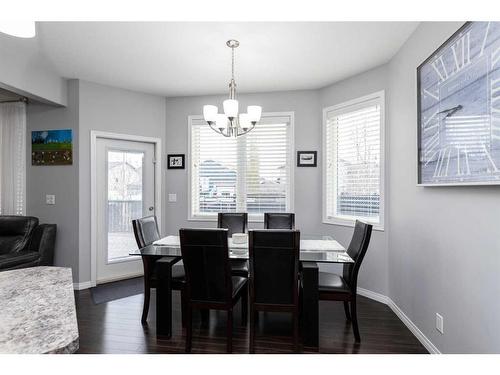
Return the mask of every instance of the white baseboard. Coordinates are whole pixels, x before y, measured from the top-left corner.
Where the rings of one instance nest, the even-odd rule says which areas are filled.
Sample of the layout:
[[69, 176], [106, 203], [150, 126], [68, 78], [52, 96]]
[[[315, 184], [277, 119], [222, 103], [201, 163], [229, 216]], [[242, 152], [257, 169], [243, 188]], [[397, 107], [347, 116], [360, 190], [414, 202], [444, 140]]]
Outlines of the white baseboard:
[[382, 303], [387, 305], [398, 317], [427, 350], [432, 354], [442, 354], [437, 348], [407, 316], [396, 304], [393, 300], [386, 296], [379, 293], [375, 292], [362, 288], [357, 287], [357, 293], [360, 295]]
[[413, 334], [421, 343], [431, 354], [442, 354], [437, 348], [423, 333], [409, 318], [395, 303], [392, 299], [388, 298], [388, 302], [387, 304], [392, 310], [407, 327]]
[[357, 290], [357, 294], [358, 294], [371, 299], [382, 303], [388, 305], [389, 298], [386, 296], [379, 293], [375, 292], [362, 288], [358, 287]]
[[89, 281], [85, 282], [79, 283], [73, 283], [73, 286], [74, 290], [82, 290], [87, 289], [91, 287], [92, 287], [91, 282]]

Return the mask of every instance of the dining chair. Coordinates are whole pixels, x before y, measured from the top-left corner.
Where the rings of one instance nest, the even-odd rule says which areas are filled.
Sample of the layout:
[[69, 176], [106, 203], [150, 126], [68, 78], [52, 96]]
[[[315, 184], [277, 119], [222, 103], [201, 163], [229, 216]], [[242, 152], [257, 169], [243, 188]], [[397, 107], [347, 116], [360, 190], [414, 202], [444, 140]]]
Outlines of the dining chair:
[[[234, 233], [248, 233], [248, 213], [218, 213], [218, 228], [224, 228], [228, 229], [228, 237], [232, 237]], [[230, 262], [233, 275], [238, 276], [248, 277], [248, 261], [239, 259], [231, 259]]]
[[[357, 291], [357, 280], [360, 267], [368, 248], [372, 231], [372, 225], [356, 220], [353, 235], [347, 251], [349, 255], [354, 261], [354, 263], [345, 263], [343, 266], [343, 271], [342, 275], [325, 272], [320, 272], [318, 281], [319, 297], [320, 300], [343, 301], [345, 314], [348, 321], [352, 321], [353, 330], [356, 342], [360, 342], [360, 338], [357, 315], [356, 299]], [[350, 312], [349, 309], [349, 301], [350, 303]]]
[[295, 213], [264, 213], [264, 229], [284, 229], [295, 230]]
[[255, 345], [255, 321], [256, 315], [259, 311], [278, 312], [292, 312], [294, 349], [298, 350], [299, 320], [299, 265], [300, 243], [300, 232], [295, 230], [250, 230], [249, 235], [250, 285], [250, 353], [254, 353]]
[[186, 352], [190, 352], [192, 344], [192, 315], [193, 309], [203, 309], [227, 310], [227, 352], [232, 353], [232, 341], [233, 309], [236, 303], [241, 299], [242, 303], [242, 326], [246, 325], [248, 305], [248, 279], [244, 277], [231, 275], [227, 237], [228, 229], [179, 229], [181, 250], [186, 276], [186, 305], [187, 309], [186, 318]]
[[[142, 248], [151, 244], [160, 239], [156, 216], [148, 216], [138, 219], [132, 220], [133, 229], [138, 248]], [[142, 258], [144, 273], [144, 302], [141, 323], [146, 324], [149, 309], [150, 299], [150, 288], [157, 288], [158, 280], [158, 276], [156, 272], [156, 263], [161, 257], [157, 257], [143, 256]], [[185, 273], [182, 261], [175, 264], [172, 268], [172, 276], [171, 285], [173, 290], [179, 290], [181, 294], [182, 326], [185, 325]]]

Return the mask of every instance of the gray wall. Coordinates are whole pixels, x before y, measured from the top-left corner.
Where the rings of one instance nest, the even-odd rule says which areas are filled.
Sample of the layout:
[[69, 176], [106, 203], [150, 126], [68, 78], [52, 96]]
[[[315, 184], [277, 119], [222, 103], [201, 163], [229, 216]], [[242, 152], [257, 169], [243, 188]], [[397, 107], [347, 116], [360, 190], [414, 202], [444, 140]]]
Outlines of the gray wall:
[[[436, 346], [443, 353], [481, 353], [500, 352], [500, 299], [500, 241], [498, 233], [500, 206], [500, 187], [416, 187], [416, 144], [417, 113], [416, 108], [416, 67], [460, 27], [461, 23], [422, 23], [390, 63], [390, 128], [389, 135], [391, 156], [389, 160], [390, 219], [389, 246], [389, 296]], [[444, 336], [435, 330], [435, 312], [444, 316]]]
[[[78, 138], [78, 109], [79, 93], [78, 81], [72, 79], [68, 84], [68, 107], [58, 107], [40, 104], [28, 104], [27, 109], [27, 158], [26, 181], [27, 215], [38, 216], [41, 223], [55, 223], [58, 227], [55, 254], [55, 264], [59, 266], [70, 266], [73, 270], [73, 279], [77, 282], [79, 277], [78, 272], [78, 195], [79, 191], [78, 176], [79, 145]], [[61, 166], [31, 166], [31, 130], [50, 130], [52, 129], [73, 129], [73, 165]], [[56, 205], [45, 205], [45, 194], [54, 194], [56, 198]]]
[[67, 102], [67, 91], [66, 80], [55, 73], [49, 62], [41, 52], [39, 46], [39, 38], [19, 38], [0, 33], [0, 49], [1, 53], [0, 62], [0, 87], [11, 90], [18, 93], [43, 102], [65, 105]]
[[79, 102], [79, 133], [80, 139], [79, 160], [79, 178], [80, 182], [79, 207], [79, 269], [80, 282], [86, 282], [90, 280], [90, 131], [95, 130], [127, 134], [155, 137], [161, 138], [164, 146], [165, 142], [165, 98], [97, 84], [84, 81], [80, 81]]

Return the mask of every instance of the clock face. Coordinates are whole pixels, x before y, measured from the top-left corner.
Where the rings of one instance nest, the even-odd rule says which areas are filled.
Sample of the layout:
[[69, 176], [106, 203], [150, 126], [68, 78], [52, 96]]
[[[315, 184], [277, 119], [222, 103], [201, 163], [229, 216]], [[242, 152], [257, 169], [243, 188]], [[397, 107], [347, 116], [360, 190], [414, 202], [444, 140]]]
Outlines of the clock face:
[[419, 184], [500, 184], [500, 22], [471, 22], [466, 24], [445, 43], [417, 69], [418, 90], [419, 164]]

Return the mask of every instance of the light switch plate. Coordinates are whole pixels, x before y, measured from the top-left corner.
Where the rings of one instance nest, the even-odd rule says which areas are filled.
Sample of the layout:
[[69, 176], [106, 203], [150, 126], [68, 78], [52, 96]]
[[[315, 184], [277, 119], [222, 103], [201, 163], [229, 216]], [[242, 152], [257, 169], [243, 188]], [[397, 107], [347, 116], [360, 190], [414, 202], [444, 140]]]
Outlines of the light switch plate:
[[177, 195], [174, 193], [170, 193], [169, 192], [168, 197], [169, 202], [176, 202], [177, 200]]
[[47, 194], [46, 197], [46, 204], [49, 205], [55, 205], [55, 195], [53, 195]]

